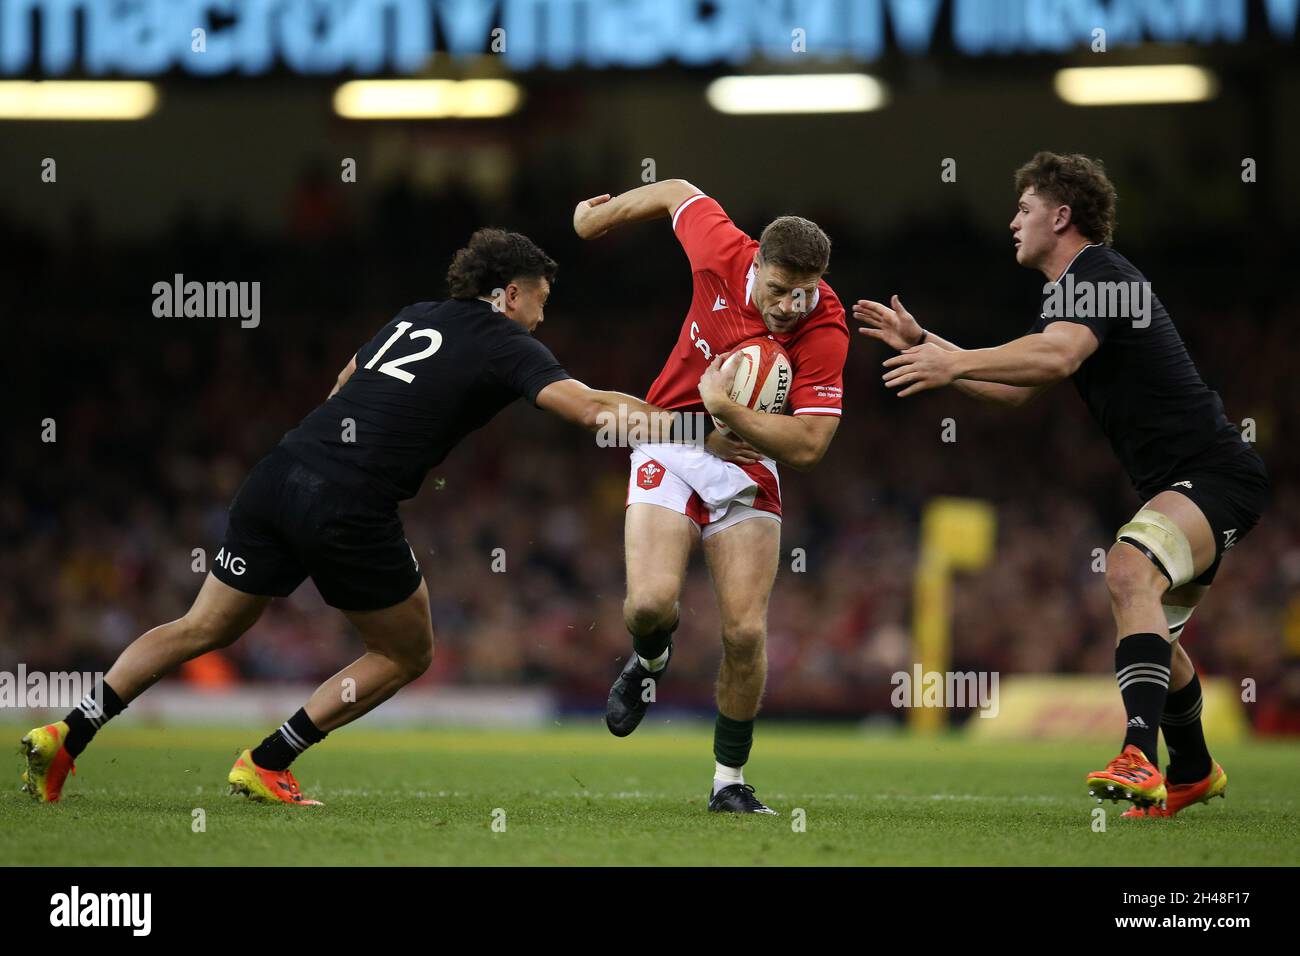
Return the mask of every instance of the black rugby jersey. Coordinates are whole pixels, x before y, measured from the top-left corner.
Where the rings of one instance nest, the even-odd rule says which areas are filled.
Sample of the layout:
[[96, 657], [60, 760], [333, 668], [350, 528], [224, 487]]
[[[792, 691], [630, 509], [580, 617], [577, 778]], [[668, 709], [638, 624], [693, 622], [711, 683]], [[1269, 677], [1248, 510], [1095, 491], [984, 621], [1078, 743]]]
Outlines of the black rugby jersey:
[[1241, 456], [1258, 456], [1228, 419], [1220, 397], [1204, 383], [1170, 317], [1142, 273], [1114, 249], [1097, 243], [1083, 248], [1055, 284], [1049, 284], [1043, 293], [1042, 312], [1030, 331], [1037, 334], [1054, 321], [1071, 321], [1087, 326], [1097, 338], [1098, 348], [1072, 375], [1077, 389], [1109, 440], [1136, 489], [1146, 497], [1189, 467], [1214, 468], [1233, 463]]
[[440, 463], [457, 443], [521, 396], [533, 402], [545, 386], [570, 377], [550, 351], [519, 325], [478, 299], [418, 303], [405, 308], [356, 353], [356, 370], [341, 389], [284, 436], [280, 444], [301, 461], [335, 483], [368, 490], [394, 501], [415, 497], [428, 471]]

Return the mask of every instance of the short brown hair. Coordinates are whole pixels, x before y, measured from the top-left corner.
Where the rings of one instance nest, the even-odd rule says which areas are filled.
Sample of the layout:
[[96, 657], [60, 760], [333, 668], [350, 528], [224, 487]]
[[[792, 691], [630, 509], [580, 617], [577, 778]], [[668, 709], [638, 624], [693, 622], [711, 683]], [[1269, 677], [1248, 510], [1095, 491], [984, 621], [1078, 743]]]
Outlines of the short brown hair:
[[1071, 208], [1071, 221], [1087, 239], [1108, 245], [1112, 243], [1116, 222], [1117, 193], [1106, 173], [1102, 161], [1079, 154], [1061, 155], [1046, 151], [1041, 151], [1015, 172], [1015, 185], [1018, 196], [1031, 186], [1037, 194]]
[[453, 298], [463, 300], [486, 296], [518, 279], [554, 279], [558, 268], [557, 263], [526, 236], [496, 228], [481, 228], [472, 235], [467, 245], [456, 253], [447, 273], [447, 281]]
[[828, 268], [831, 248], [829, 237], [814, 223], [799, 216], [782, 216], [771, 222], [762, 232], [760, 238], [760, 254], [764, 262], [778, 267], [796, 275], [824, 274]]

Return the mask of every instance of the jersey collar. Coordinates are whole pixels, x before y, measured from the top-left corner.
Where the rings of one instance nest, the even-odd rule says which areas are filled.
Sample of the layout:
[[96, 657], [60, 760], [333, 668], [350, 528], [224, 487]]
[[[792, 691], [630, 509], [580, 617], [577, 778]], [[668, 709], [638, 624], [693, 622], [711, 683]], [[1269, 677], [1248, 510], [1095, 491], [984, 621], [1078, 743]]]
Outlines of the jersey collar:
[[1104, 245], [1103, 243], [1091, 243], [1081, 248], [1070, 261], [1055, 282], [1059, 284], [1081, 254], [1088, 249]]

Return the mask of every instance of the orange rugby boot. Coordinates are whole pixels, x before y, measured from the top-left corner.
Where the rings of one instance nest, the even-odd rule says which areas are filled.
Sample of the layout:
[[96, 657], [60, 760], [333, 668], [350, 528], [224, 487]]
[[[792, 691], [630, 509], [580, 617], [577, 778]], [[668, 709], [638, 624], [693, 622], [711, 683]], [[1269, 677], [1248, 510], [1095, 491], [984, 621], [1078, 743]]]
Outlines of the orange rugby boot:
[[298, 783], [290, 770], [274, 771], [259, 767], [253, 762], [250, 749], [245, 749], [235, 763], [228, 776], [231, 794], [243, 794], [258, 802], [282, 802], [298, 805], [322, 805], [320, 801], [304, 798]]
[[1167, 796], [1164, 806], [1134, 807], [1124, 813], [1122, 817], [1138, 817], [1142, 816], [1163, 817], [1171, 817], [1190, 806], [1200, 803], [1208, 803], [1215, 797], [1226, 798], [1227, 774], [1218, 763], [1214, 762], [1210, 773], [1200, 781], [1184, 784], [1167, 783]]
[[53, 803], [59, 801], [64, 784], [68, 775], [75, 772], [73, 759], [64, 745], [69, 728], [66, 722], [60, 721], [30, 731], [21, 739], [21, 747], [26, 760], [26, 769], [22, 775], [23, 791], [28, 792], [36, 801]]
[[1153, 806], [1166, 800], [1167, 792], [1164, 779], [1158, 768], [1149, 761], [1141, 749], [1131, 743], [1102, 770], [1089, 774], [1086, 779], [1089, 795], [1101, 800], [1130, 800], [1137, 806]]

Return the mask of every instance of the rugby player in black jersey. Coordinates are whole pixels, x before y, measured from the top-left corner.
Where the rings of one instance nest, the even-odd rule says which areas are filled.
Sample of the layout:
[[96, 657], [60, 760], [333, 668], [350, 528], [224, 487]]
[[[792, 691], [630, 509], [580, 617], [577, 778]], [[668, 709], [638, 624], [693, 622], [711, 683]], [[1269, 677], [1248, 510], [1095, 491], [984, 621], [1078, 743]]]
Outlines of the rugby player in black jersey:
[[[1011, 224], [1017, 262], [1046, 276], [1042, 313], [1027, 335], [999, 347], [965, 350], [922, 328], [895, 295], [891, 307], [864, 299], [853, 308], [863, 333], [901, 351], [885, 362], [885, 384], [903, 397], [950, 384], [976, 398], [1012, 406], [1024, 404], [1053, 383], [1071, 377], [1145, 504], [1119, 532], [1107, 555], [1105, 578], [1117, 627], [1116, 674], [1128, 721], [1121, 754], [1085, 779], [1093, 797], [1134, 802], [1124, 816], [1169, 816], [1225, 792], [1227, 776], [1208, 752], [1201, 724], [1202, 694], [1194, 668], [1179, 642], [1180, 632], [1213, 581], [1223, 555], [1255, 526], [1266, 503], [1268, 483], [1263, 462], [1226, 416], [1220, 397], [1204, 384], [1171, 319], [1143, 275], [1111, 246], [1117, 196], [1100, 162], [1081, 156], [1041, 152], [1015, 174], [1018, 208]], [[1158, 728], [1164, 735], [1171, 759], [1164, 776], [1156, 767]]]
[[416, 495], [426, 475], [466, 436], [519, 397], [587, 429], [656, 428], [669, 435], [672, 415], [625, 394], [590, 389], [572, 378], [532, 333], [540, 326], [557, 265], [524, 235], [483, 228], [456, 254], [448, 272], [451, 299], [407, 306], [349, 360], [328, 397], [253, 468], [230, 507], [227, 535], [193, 606], [182, 618], [152, 629], [132, 643], [118, 658], [95, 695], [89, 695], [62, 721], [35, 729], [22, 739], [27, 758], [24, 788], [40, 801], [58, 801], [69, 770], [96, 732], [151, 685], [192, 658], [234, 642], [254, 624], [272, 599], [288, 595], [310, 575], [327, 604], [340, 609], [359, 631], [367, 652], [320, 686], [302, 708], [257, 747], [243, 751], [229, 774], [231, 789], [258, 800], [308, 804], [288, 766], [308, 747], [377, 706], [428, 669], [434, 651], [427, 589], [398, 515], [398, 502]]

